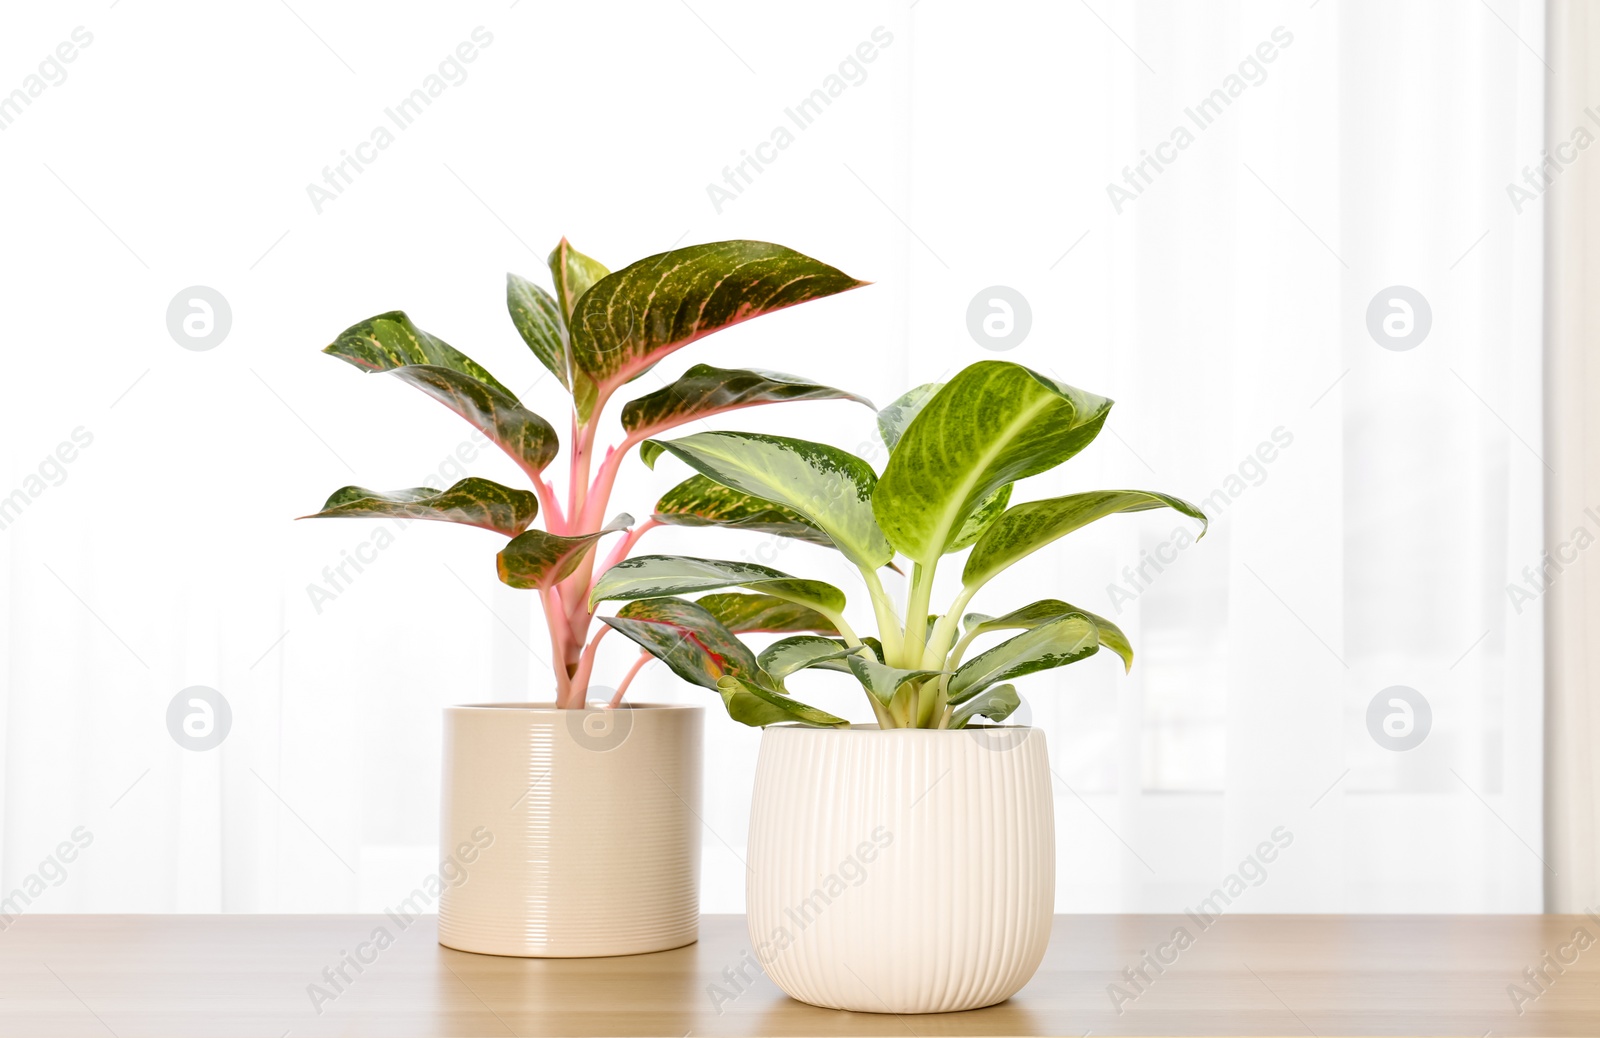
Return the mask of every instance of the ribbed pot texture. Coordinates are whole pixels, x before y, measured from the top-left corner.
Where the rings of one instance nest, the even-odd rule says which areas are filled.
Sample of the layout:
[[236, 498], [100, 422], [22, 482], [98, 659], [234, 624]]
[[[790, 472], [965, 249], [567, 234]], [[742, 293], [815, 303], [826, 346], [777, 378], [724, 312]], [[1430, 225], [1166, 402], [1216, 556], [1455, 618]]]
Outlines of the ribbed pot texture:
[[776, 985], [796, 999], [826, 1008], [898, 1014], [947, 1012], [977, 1008], [1006, 1000], [1028, 982], [1043, 958], [1049, 938], [1054, 898], [1054, 817], [1045, 735], [1037, 729], [996, 727], [957, 731], [804, 728], [777, 726], [764, 729], [756, 775], [749, 840], [748, 926], [757, 958]]
[[445, 710], [440, 855], [457, 863], [440, 896], [439, 943], [464, 951], [513, 956], [570, 957], [634, 954], [680, 947], [698, 939], [703, 708], [639, 704], [615, 709], [559, 710], [547, 703], [454, 706]]

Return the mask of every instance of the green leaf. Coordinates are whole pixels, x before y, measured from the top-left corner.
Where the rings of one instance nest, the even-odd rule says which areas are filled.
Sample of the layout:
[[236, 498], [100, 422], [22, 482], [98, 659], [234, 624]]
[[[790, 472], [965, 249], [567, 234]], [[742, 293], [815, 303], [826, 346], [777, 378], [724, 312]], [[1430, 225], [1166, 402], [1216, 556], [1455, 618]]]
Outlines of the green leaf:
[[632, 640], [663, 662], [679, 677], [688, 682], [718, 691], [718, 679], [731, 673], [756, 677], [760, 669], [752, 652], [707, 611], [694, 603], [672, 597], [629, 603], [613, 617], [599, 617], [603, 622]]
[[555, 300], [538, 285], [513, 273], [508, 273], [506, 289], [507, 307], [514, 324], [524, 341], [539, 360], [570, 391], [570, 362], [567, 349], [564, 319]]
[[536, 481], [559, 450], [559, 442], [555, 430], [545, 419], [524, 407], [510, 394], [471, 377], [445, 367], [430, 365], [408, 365], [393, 369], [392, 374], [422, 391], [474, 425], [516, 462], [529, 477]]
[[931, 565], [958, 540], [968, 520], [988, 498], [1006, 484], [1047, 470], [1075, 455], [1096, 437], [1111, 406], [1111, 401], [1073, 388], [1008, 361], [980, 361], [964, 369], [925, 403], [904, 431], [873, 494], [872, 507], [884, 534], [897, 549], [924, 565]]
[[389, 371], [407, 365], [432, 365], [449, 369], [474, 378], [515, 399], [515, 395], [473, 360], [438, 338], [416, 327], [403, 311], [391, 311], [365, 320], [343, 331], [323, 352], [336, 356], [359, 368], [371, 372]]
[[633, 517], [623, 513], [600, 531], [574, 536], [561, 536], [534, 529], [515, 537], [497, 556], [497, 571], [501, 581], [512, 587], [524, 589], [547, 589], [570, 575], [597, 541], [606, 535], [633, 526]]
[[696, 474], [670, 490], [657, 502], [653, 519], [667, 525], [694, 527], [713, 526], [773, 534], [831, 548], [834, 543], [821, 530], [793, 510], [764, 501], [720, 484], [703, 475]]
[[533, 493], [506, 487], [485, 479], [468, 476], [442, 491], [428, 487], [411, 488], [383, 493], [356, 486], [343, 487], [330, 496], [320, 512], [300, 518], [351, 518], [384, 517], [446, 521], [483, 528], [511, 537], [523, 531], [537, 515], [539, 501]]
[[808, 607], [769, 595], [734, 593], [711, 593], [697, 600], [697, 604], [704, 608], [729, 630], [736, 633], [774, 633], [801, 631], [835, 635], [839, 633], [834, 623], [822, 614]]
[[792, 673], [813, 667], [849, 672], [846, 665], [837, 661], [859, 651], [832, 639], [811, 635], [799, 635], [777, 641], [760, 652], [757, 657], [760, 668], [776, 681], [781, 682]]
[[[878, 413], [878, 427], [884, 443], [892, 454], [906, 428], [944, 383], [927, 383], [910, 390]], [[967, 519], [958, 533], [945, 550], [947, 554], [961, 550], [975, 542], [983, 533], [1004, 511], [1012, 495], [1012, 485], [1008, 483], [1002, 486], [982, 502]]]
[[[980, 538], [964, 566], [963, 581], [968, 586], [979, 586], [1028, 555], [1067, 534], [1109, 515], [1169, 507], [1207, 524], [1206, 516], [1197, 507], [1178, 498], [1156, 492], [1125, 490], [1112, 490], [1081, 493], [1016, 505], [1007, 510]], [[1206, 532], [1203, 524], [1200, 537]]]
[[1126, 671], [1131, 669], [1134, 654], [1131, 644], [1124, 632], [1113, 621], [1055, 598], [1035, 602], [998, 618], [993, 618], [974, 613], [962, 618], [967, 635], [975, 636], [994, 631], [1013, 629], [1032, 629], [1042, 624], [1070, 614], [1081, 615], [1092, 621], [1097, 630], [1099, 644], [1116, 652], [1124, 662]]
[[882, 663], [857, 655], [851, 655], [845, 661], [853, 674], [870, 693], [884, 705], [888, 705], [897, 691], [909, 682], [938, 676], [942, 672], [935, 670], [908, 670], [887, 666]]
[[948, 687], [948, 703], [959, 705], [993, 684], [1037, 671], [1066, 665], [1094, 654], [1099, 649], [1098, 630], [1092, 620], [1081, 614], [1068, 614], [1046, 622], [1000, 644], [963, 664], [950, 679]]
[[864, 569], [874, 570], [893, 560], [893, 550], [874, 518], [873, 500], [876, 477], [868, 463], [852, 454], [823, 444], [792, 438], [741, 432], [705, 432], [673, 440], [646, 440], [640, 449], [645, 462], [652, 466], [661, 452], [668, 451], [717, 483], [792, 510], [825, 533], [843, 554]]
[[668, 354], [708, 334], [761, 315], [860, 286], [863, 282], [784, 246], [755, 241], [729, 241], [677, 249], [641, 260], [594, 283], [577, 301], [570, 322], [573, 365], [594, 379], [605, 394], [642, 374]]
[[[805, 704], [738, 675], [727, 674], [718, 681], [718, 688], [732, 717], [748, 725], [761, 726], [776, 723], [794, 722], [817, 727], [848, 727], [848, 722], [844, 719]], [[757, 703], [769, 708], [762, 711]]]
[[949, 727], [953, 729], [964, 729], [975, 717], [982, 716], [998, 723], [1002, 722], [1020, 706], [1020, 698], [1014, 685], [1008, 683], [991, 687], [975, 696], [953, 713]]
[[842, 591], [826, 582], [796, 578], [766, 566], [727, 560], [712, 560], [679, 556], [647, 555], [625, 559], [605, 571], [596, 582], [590, 597], [590, 606], [609, 600], [634, 600], [736, 587], [758, 590], [774, 596], [831, 612], [842, 611], [846, 601]]
[[573, 248], [564, 236], [547, 259], [557, 291], [561, 316], [569, 321], [579, 299], [596, 282], [607, 276], [610, 272], [604, 265]]
[[812, 400], [851, 400], [871, 407], [871, 402], [864, 397], [792, 375], [754, 369], [727, 369], [700, 364], [688, 369], [682, 377], [660, 390], [624, 404], [621, 416], [623, 427], [637, 438], [654, 435], [685, 423], [742, 408], [778, 402]]

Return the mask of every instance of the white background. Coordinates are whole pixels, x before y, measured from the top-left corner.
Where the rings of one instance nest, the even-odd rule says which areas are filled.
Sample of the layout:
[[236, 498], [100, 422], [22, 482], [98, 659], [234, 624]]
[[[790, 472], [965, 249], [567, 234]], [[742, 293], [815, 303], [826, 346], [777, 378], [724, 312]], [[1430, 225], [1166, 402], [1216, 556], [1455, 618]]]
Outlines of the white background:
[[[876, 284], [734, 329], [674, 356], [663, 377], [698, 361], [787, 369], [887, 400], [990, 354], [967, 331], [967, 304], [986, 286], [1013, 286], [1031, 302], [1031, 333], [1008, 357], [1119, 401], [1100, 443], [1017, 497], [1123, 485], [1207, 498], [1281, 427], [1293, 443], [1247, 479], [1209, 534], [1120, 609], [1109, 588], [1184, 524], [1164, 512], [1107, 520], [992, 586], [974, 607], [991, 613], [1051, 594], [1117, 618], [1141, 654], [1130, 678], [1107, 655], [1024, 682], [1033, 721], [1049, 730], [1056, 783], [1061, 911], [1178, 911], [1199, 901], [1279, 825], [1295, 837], [1238, 911], [1539, 911], [1541, 626], [1536, 605], [1513, 610], [1506, 589], [1540, 561], [1539, 204], [1514, 209], [1504, 186], [1541, 158], [1542, 26], [1538, 3], [887, 3], [759, 5], [720, 3], [250, 4], [59, 4], [12, 11], [0, 43], [0, 94], [15, 88], [80, 25], [94, 40], [0, 135], [6, 390], [0, 416], [0, 497], [19, 487], [81, 425], [94, 440], [0, 535], [0, 888], [13, 889], [78, 825], [95, 839], [36, 911], [315, 912], [382, 909], [434, 869], [440, 706], [548, 696], [533, 597], [494, 580], [492, 533], [416, 523], [320, 611], [307, 591], [377, 524], [291, 522], [347, 482], [392, 489], [440, 474], [471, 428], [396, 381], [364, 376], [317, 351], [347, 324], [394, 307], [476, 358], [552, 419], [563, 405], [503, 311], [504, 272], [545, 280], [543, 256], [561, 235], [614, 268], [675, 245], [742, 237], [780, 241]], [[633, 697], [708, 703], [704, 908], [742, 909], [742, 849], [758, 732], [729, 723], [712, 697], [649, 667]], [[480, 25], [494, 37], [466, 73], [319, 214], [306, 191]], [[1120, 214], [1106, 192], [1281, 25], [1293, 43]], [[718, 211], [706, 191], [881, 26], [893, 41], [752, 184]], [[872, 456], [871, 413], [830, 402], [745, 411], [715, 424], [816, 437]], [[765, 559], [794, 572], [849, 579], [823, 551], [742, 534], [658, 530], [650, 550]], [[203, 755], [176, 746], [164, 723], [168, 701], [191, 684], [220, 689], [234, 710], [228, 740]], [[232, 331], [209, 352], [181, 349], [165, 327], [168, 302], [191, 285], [215, 287], [232, 305]], [[1431, 332], [1415, 350], [1384, 350], [1367, 330], [1367, 303], [1392, 285], [1412, 286], [1431, 303]], [[1398, 683], [1431, 703], [1432, 730], [1414, 751], [1385, 750], [1367, 733], [1367, 703]], [[615, 503], [640, 515], [684, 470], [628, 467]], [[811, 688], [818, 704], [865, 720], [857, 693], [821, 674]], [[469, 471], [515, 484], [511, 463], [483, 452]], [[632, 655], [615, 644], [596, 677], [614, 682]]]

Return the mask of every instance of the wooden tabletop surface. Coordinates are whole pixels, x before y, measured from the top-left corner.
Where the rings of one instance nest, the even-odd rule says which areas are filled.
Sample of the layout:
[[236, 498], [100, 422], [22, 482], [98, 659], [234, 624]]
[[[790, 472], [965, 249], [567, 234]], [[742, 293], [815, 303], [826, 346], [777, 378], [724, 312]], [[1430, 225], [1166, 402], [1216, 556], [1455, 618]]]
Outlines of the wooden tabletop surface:
[[[29, 916], [18, 917], [0, 936], [0, 1034], [24, 1036], [251, 1036], [257, 1038], [332, 1035], [808, 1036], [1123, 1035], [1337, 1036], [1341, 1035], [1600, 1036], [1600, 919], [1581, 916], [1224, 916], [1203, 930], [1191, 917], [1146, 915], [1057, 917], [1050, 953], [1031, 984], [1006, 1004], [967, 1013], [907, 1017], [827, 1011], [791, 1001], [749, 966], [735, 979], [750, 947], [741, 916], [706, 916], [698, 943], [672, 952], [607, 959], [543, 960], [477, 956], [437, 946], [434, 916], [418, 917], [406, 927], [386, 916]], [[1192, 939], [1181, 950], [1169, 940], [1179, 927]]]

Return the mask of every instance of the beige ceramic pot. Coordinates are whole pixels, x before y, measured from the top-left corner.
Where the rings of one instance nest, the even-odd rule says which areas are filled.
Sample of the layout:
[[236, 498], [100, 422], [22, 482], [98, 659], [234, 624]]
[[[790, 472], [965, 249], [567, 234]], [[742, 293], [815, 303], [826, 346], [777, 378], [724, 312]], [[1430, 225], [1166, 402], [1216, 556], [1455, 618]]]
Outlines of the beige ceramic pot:
[[775, 984], [793, 998], [833, 1009], [900, 1014], [954, 1012], [998, 1003], [1022, 989], [1038, 968], [1049, 941], [1054, 899], [1054, 827], [1051, 776], [1043, 731], [1024, 727], [980, 727], [960, 731], [855, 727], [840, 730], [776, 726], [764, 729], [756, 773], [749, 838], [748, 926], [756, 957]]
[[440, 856], [455, 863], [440, 895], [439, 943], [464, 951], [513, 956], [570, 957], [634, 954], [676, 948], [697, 940], [703, 709], [697, 706], [635, 704], [615, 709], [560, 710], [549, 704], [509, 703], [450, 707], [445, 710]]

